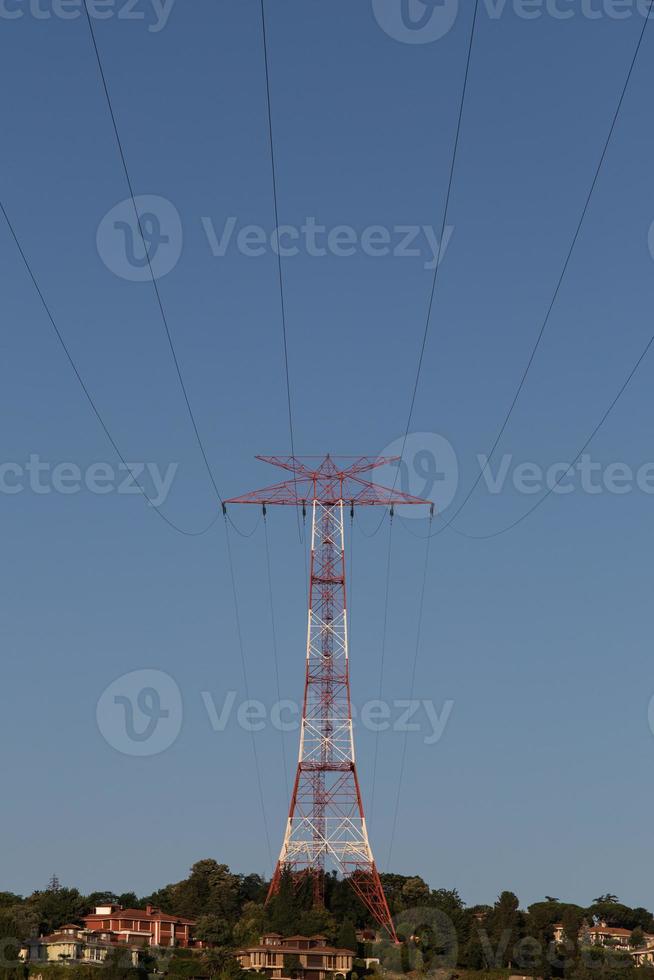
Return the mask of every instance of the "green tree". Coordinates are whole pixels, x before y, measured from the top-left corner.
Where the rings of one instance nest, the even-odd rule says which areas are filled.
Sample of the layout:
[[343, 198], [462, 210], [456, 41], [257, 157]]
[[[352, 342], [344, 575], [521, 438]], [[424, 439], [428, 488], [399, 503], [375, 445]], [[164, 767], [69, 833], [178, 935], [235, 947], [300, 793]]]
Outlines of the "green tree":
[[356, 935], [356, 930], [353, 921], [347, 917], [342, 923], [338, 931], [336, 939], [336, 943], [338, 947], [351, 950], [356, 952], [358, 948], [358, 943]]
[[104, 980], [147, 980], [147, 973], [143, 966], [133, 966], [129, 950], [113, 949], [109, 954], [103, 966], [103, 976]]
[[561, 916], [561, 922], [563, 927], [563, 931], [569, 947], [576, 947], [579, 942], [579, 938], [585, 919], [585, 915], [584, 910], [577, 906], [573, 905], [566, 905]]
[[233, 930], [233, 939], [236, 945], [240, 947], [256, 944], [267, 928], [266, 919], [266, 911], [263, 905], [255, 902], [246, 902], [236, 923]]
[[211, 974], [204, 958], [192, 954], [190, 950], [175, 950], [167, 965], [167, 975], [182, 980], [190, 980], [197, 977], [209, 977]]
[[236, 918], [239, 906], [239, 895], [240, 881], [237, 875], [232, 875], [227, 865], [219, 864], [214, 859], [205, 859], [194, 864], [188, 878], [174, 886], [170, 886], [170, 898], [177, 914], [192, 917], [208, 914], [216, 915], [233, 922]]
[[44, 933], [50, 933], [66, 923], [81, 923], [83, 915], [87, 913], [88, 907], [87, 900], [74, 888], [57, 887], [46, 891], [33, 893], [27, 901], [28, 908], [37, 916], [39, 930]]
[[486, 965], [486, 958], [484, 946], [481, 939], [479, 922], [474, 921], [471, 926], [466, 944], [460, 951], [459, 957], [459, 961], [461, 965], [471, 970], [479, 971], [483, 970]]
[[22, 900], [14, 904], [0, 906], [0, 937], [13, 937], [22, 940], [36, 936], [39, 930], [39, 912], [35, 907]]
[[259, 874], [250, 874], [243, 876], [239, 876], [239, 900], [241, 904], [248, 902], [264, 902], [267, 894], [267, 884]]
[[27, 967], [21, 963], [17, 963], [16, 965], [7, 965], [0, 967], [0, 980], [26, 980], [28, 973]]
[[509, 891], [504, 891], [499, 896], [480, 933], [480, 939], [483, 947], [487, 966], [491, 968], [501, 968], [508, 967], [512, 961], [513, 950], [523, 934], [523, 923], [519, 908], [519, 901], [516, 895]]
[[431, 894], [429, 887], [420, 876], [415, 876], [407, 879], [403, 885], [401, 891], [401, 900], [402, 906], [406, 909], [429, 905]]
[[298, 932], [298, 920], [303, 910], [300, 900], [296, 891], [293, 875], [289, 867], [285, 866], [282, 870], [278, 890], [267, 906], [268, 920], [268, 928], [283, 935], [291, 935]]
[[226, 919], [221, 916], [213, 914], [209, 914], [198, 917], [195, 933], [197, 938], [213, 945], [220, 946], [225, 946], [230, 944], [232, 939], [232, 926]]
[[142, 899], [142, 906], [149, 904], [165, 912], [173, 914], [176, 912], [174, 896], [175, 885], [169, 884]]
[[4, 892], [0, 891], [0, 909], [10, 907], [21, 904], [23, 901], [22, 897], [16, 894], [9, 892]]
[[126, 892], [120, 894], [117, 898], [117, 904], [121, 905], [124, 908], [145, 908], [145, 903], [140, 900], [134, 892]]
[[202, 957], [203, 965], [209, 977], [214, 977], [221, 976], [229, 967], [230, 961], [234, 960], [230, 950], [226, 948], [215, 947], [205, 950]]
[[298, 917], [295, 930], [298, 934], [310, 936], [319, 934], [324, 935], [333, 942], [337, 931], [337, 924], [335, 918], [330, 912], [323, 908], [312, 908], [301, 911]]

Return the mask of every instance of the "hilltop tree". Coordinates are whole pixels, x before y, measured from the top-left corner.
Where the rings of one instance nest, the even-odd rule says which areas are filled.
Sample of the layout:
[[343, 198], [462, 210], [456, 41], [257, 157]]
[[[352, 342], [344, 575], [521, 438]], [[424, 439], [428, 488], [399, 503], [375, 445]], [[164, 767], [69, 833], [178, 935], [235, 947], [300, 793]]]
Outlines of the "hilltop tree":
[[325, 904], [336, 920], [340, 922], [348, 918], [352, 920], [356, 926], [362, 926], [370, 924], [371, 920], [368, 910], [362, 904], [349, 882], [337, 878], [335, 874], [330, 873], [325, 876], [324, 884], [325, 888]]
[[195, 863], [188, 878], [170, 888], [169, 899], [177, 914], [196, 918], [205, 915], [216, 916], [231, 922], [235, 921], [238, 911], [240, 882], [238, 876], [232, 874], [227, 865], [219, 864], [214, 859], [206, 859]]
[[344, 920], [339, 929], [336, 939], [337, 946], [343, 948], [352, 950], [356, 952], [358, 948], [358, 944], [355, 927], [353, 921], [349, 918]]
[[202, 916], [197, 919], [195, 934], [197, 938], [213, 946], [228, 946], [232, 938], [232, 927], [229, 921], [220, 916], [211, 914]]
[[324, 935], [332, 942], [335, 938], [337, 930], [337, 924], [333, 915], [326, 909], [317, 907], [317, 908], [304, 909], [297, 920], [298, 927], [297, 932], [300, 934], [310, 936], [319, 934]]
[[617, 896], [610, 895], [600, 896], [587, 911], [589, 917], [605, 921], [612, 926], [629, 929], [633, 929], [639, 926], [646, 932], [654, 930], [654, 918], [649, 911], [641, 907], [631, 908], [617, 901], [613, 901]]
[[65, 923], [81, 923], [82, 917], [88, 911], [88, 902], [79, 892], [76, 888], [60, 887], [56, 890], [49, 890], [42, 892], [34, 892], [27, 901], [27, 905], [37, 918], [39, 930], [44, 933], [52, 932]]
[[402, 906], [406, 909], [414, 907], [424, 906], [430, 904], [431, 893], [429, 887], [420, 876], [415, 876], [407, 879], [401, 889], [401, 900]]
[[97, 906], [105, 904], [121, 904], [118, 900], [118, 896], [114, 893], [110, 891], [103, 891], [101, 890], [90, 893], [86, 898], [87, 905], [89, 912]]
[[252, 902], [260, 902], [265, 901], [267, 890], [267, 885], [263, 878], [257, 874], [251, 874], [243, 876], [239, 876], [239, 903]]
[[303, 910], [301, 903], [297, 894], [291, 870], [286, 866], [281, 870], [279, 889], [270, 901], [267, 907], [268, 926], [270, 930], [285, 935], [291, 935], [297, 931], [297, 922]]
[[481, 933], [481, 941], [484, 948], [486, 963], [489, 968], [495, 968], [506, 967], [510, 965], [513, 948], [522, 936], [522, 919], [519, 909], [519, 901], [516, 895], [509, 891], [504, 891], [499, 896], [485, 923], [485, 934]]
[[252, 902], [246, 902], [242, 909], [241, 914], [233, 930], [233, 938], [236, 946], [246, 946], [258, 943], [259, 939], [266, 930], [266, 910], [263, 904]]

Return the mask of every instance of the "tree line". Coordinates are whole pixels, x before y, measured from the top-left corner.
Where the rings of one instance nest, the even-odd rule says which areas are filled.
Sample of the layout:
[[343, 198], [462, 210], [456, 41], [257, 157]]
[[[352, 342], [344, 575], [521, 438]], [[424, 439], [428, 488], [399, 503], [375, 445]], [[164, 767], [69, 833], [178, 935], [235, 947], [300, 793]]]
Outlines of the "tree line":
[[[323, 879], [324, 908], [312, 908], [312, 882], [296, 887], [289, 872], [282, 874], [279, 892], [266, 906], [268, 883], [260, 874], [236, 875], [226, 865], [209, 858], [195, 863], [186, 878], [146, 896], [101, 890], [85, 895], [52, 879], [48, 886], [26, 897], [0, 891], [0, 936], [21, 940], [54, 932], [65, 923], [78, 923], [99, 904], [114, 903], [131, 908], [144, 908], [150, 903], [168, 913], [197, 919], [196, 937], [209, 945], [199, 956], [184, 950], [167, 951], [157, 966], [177, 977], [219, 976], [234, 980], [240, 972], [232, 955], [236, 949], [255, 943], [264, 932], [307, 935], [324, 934], [331, 943], [356, 951], [355, 980], [367, 972], [362, 957], [376, 956], [389, 972], [425, 974], [444, 969], [450, 973], [516, 971], [525, 976], [577, 980], [654, 979], [654, 968], [634, 966], [632, 958], [619, 950], [590, 947], [584, 940], [584, 927], [599, 921], [631, 931], [632, 946], [643, 942], [646, 933], [654, 934], [654, 917], [648, 909], [625, 905], [609, 892], [584, 907], [549, 896], [523, 910], [515, 893], [505, 890], [492, 905], [466, 906], [456, 890], [431, 888], [421, 877], [385, 874], [381, 878], [403, 945], [398, 948], [386, 942], [361, 942], [359, 930], [375, 926], [349, 883], [329, 874]], [[135, 980], [140, 971], [114, 962], [112, 980]], [[19, 980], [20, 966], [3, 966], [0, 980]], [[53, 967], [43, 980], [60, 980], [52, 971], [63, 970], [68, 980], [87, 980], [82, 976], [71, 978], [71, 967]], [[564, 942], [555, 942], [554, 925], [563, 924]]]

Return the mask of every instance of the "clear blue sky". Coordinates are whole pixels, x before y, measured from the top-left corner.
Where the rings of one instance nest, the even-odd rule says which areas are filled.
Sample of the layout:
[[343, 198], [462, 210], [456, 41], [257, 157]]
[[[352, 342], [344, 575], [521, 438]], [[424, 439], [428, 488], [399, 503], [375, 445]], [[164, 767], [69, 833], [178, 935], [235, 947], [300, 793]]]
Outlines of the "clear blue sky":
[[[1, 577], [3, 830], [0, 888], [29, 893], [56, 872], [66, 885], [146, 892], [183, 876], [193, 861], [211, 855], [242, 872], [270, 870], [248, 734], [231, 720], [224, 732], [212, 731], [201, 695], [244, 697], [222, 522], [199, 539], [176, 535], [132, 495], [25, 491], [0, 495], [3, 518]], [[654, 905], [645, 853], [651, 851], [654, 745], [646, 714], [652, 692], [652, 497], [638, 492], [554, 496], [514, 532], [478, 542], [446, 532], [433, 540], [417, 680], [419, 698], [455, 702], [442, 739], [433, 746], [411, 733], [391, 869], [459, 890], [471, 904], [511, 887], [525, 904], [547, 894], [584, 903], [609, 889], [631, 904]], [[493, 438], [533, 343], [584, 199], [642, 23], [638, 16], [523, 19], [509, 3], [497, 19], [480, 10], [450, 216], [454, 231], [446, 253], [412, 428], [444, 435], [456, 449], [464, 491]], [[205, 442], [224, 497], [276, 479], [253, 454], [289, 451], [275, 257], [210, 253], [201, 218], [273, 227], [259, 7], [255, 0], [177, 0], [162, 31], [113, 16], [95, 25], [136, 190], [170, 200], [182, 218], [184, 250], [160, 288]], [[38, 18], [27, 10], [0, 31], [1, 194], [71, 349], [128, 459], [180, 465], [165, 511], [186, 528], [203, 526], [217, 507], [194, 440], [150, 286], [113, 276], [95, 249], [98, 224], [127, 193], [84, 21]], [[300, 226], [309, 215], [326, 225], [439, 225], [472, 9], [467, 0], [449, 34], [433, 43], [403, 44], [380, 29], [370, 2], [269, 0], [269, 48], [282, 222]], [[499, 452], [546, 466], [575, 455], [652, 333], [654, 270], [647, 237], [654, 216], [651, 78], [654, 36], [647, 34], [595, 195], [541, 350]], [[403, 433], [432, 274], [421, 257], [374, 256], [296, 256], [285, 261], [290, 365], [298, 453], [377, 453]], [[55, 339], [5, 226], [0, 224], [2, 347], [0, 390], [3, 462], [116, 463]], [[96, 724], [96, 703], [107, 686], [126, 672], [148, 668], [169, 673], [181, 690], [185, 721], [174, 745], [151, 758], [123, 755], [106, 743]], [[303, 563], [292, 513], [269, 514], [282, 693], [301, 696], [305, 625]], [[386, 528], [372, 539], [355, 530], [352, 643], [353, 697], [358, 704], [376, 696], [379, 682]], [[251, 695], [269, 705], [276, 700], [262, 531], [233, 543]], [[384, 696], [408, 698], [424, 544], [395, 525]], [[592, 446], [594, 460], [639, 466], [653, 457], [649, 359]], [[372, 844], [385, 871], [404, 736], [381, 735]], [[279, 848], [287, 804], [277, 732], [256, 735], [273, 855]], [[468, 533], [495, 530], [533, 502], [508, 485], [499, 496], [480, 487], [458, 522]], [[376, 736], [358, 726], [358, 757], [367, 801]], [[295, 759], [297, 735], [287, 734], [287, 754]], [[234, 517], [252, 527], [254, 512]]]

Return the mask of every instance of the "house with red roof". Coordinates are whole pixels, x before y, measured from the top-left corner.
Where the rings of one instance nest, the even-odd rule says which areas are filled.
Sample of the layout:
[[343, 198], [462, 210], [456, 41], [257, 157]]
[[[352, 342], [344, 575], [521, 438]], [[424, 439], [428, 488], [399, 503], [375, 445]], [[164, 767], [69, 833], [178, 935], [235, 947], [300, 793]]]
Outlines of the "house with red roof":
[[150, 904], [144, 909], [126, 909], [119, 905], [109, 904], [97, 906], [94, 913], [83, 918], [87, 930], [96, 933], [109, 933], [118, 941], [129, 943], [134, 942], [155, 946], [171, 947], [175, 946], [186, 947], [196, 945], [193, 935], [193, 930], [196, 924], [196, 920], [165, 913]]

